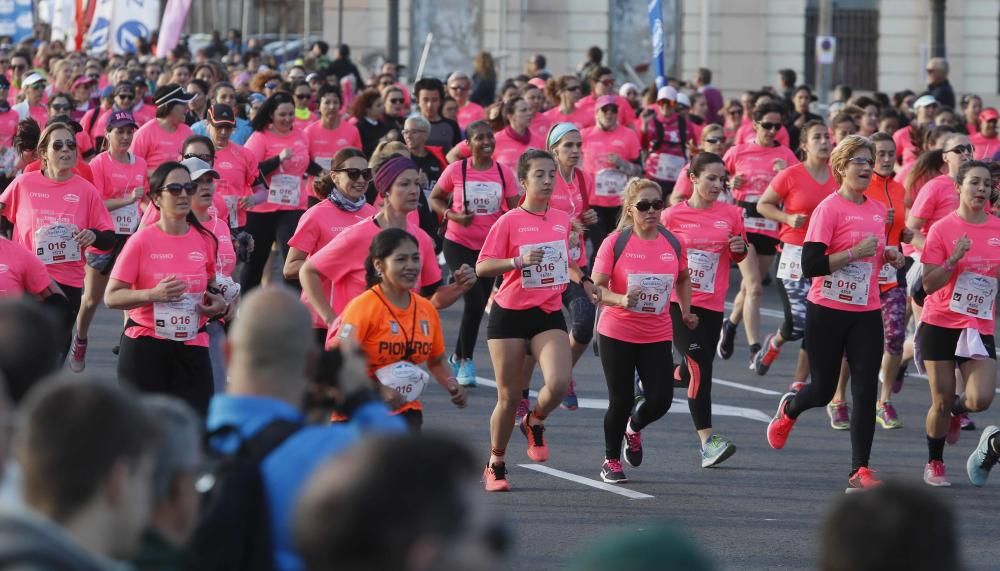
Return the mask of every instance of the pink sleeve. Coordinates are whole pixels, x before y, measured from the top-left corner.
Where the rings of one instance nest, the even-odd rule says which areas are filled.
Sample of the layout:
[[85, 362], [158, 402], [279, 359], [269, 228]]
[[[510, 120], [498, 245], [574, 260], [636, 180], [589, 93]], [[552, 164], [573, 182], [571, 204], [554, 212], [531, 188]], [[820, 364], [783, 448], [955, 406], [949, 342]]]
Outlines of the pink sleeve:
[[266, 145], [260, 132], [254, 132], [249, 138], [244, 147], [258, 162], [265, 159]]
[[354, 125], [349, 125], [350, 136], [349, 138], [350, 146], [359, 149], [363, 147], [359, 131]]
[[933, 187], [928, 181], [920, 190], [908, 214], [911, 216], [925, 220], [929, 220], [934, 215], [934, 206], [931, 202], [931, 196]]
[[794, 178], [789, 173], [790, 169], [786, 168], [777, 174], [772, 180], [769, 186], [784, 200], [788, 195], [791, 190], [792, 183], [794, 182]]
[[140, 261], [142, 255], [142, 244], [144, 236], [136, 234], [127, 240], [121, 252], [114, 263], [110, 277], [130, 285], [134, 285], [138, 278]]
[[790, 144], [790, 139], [789, 134], [786, 128], [782, 126], [775, 138], [783, 147], [787, 150]]
[[828, 208], [825, 203], [821, 203], [813, 212], [809, 222], [804, 242], [816, 242], [826, 244], [828, 247], [832, 241], [835, 224], [836, 214], [833, 208]]
[[641, 147], [638, 136], [633, 129], [629, 131], [627, 131], [626, 138], [628, 145], [628, 153], [625, 159], [629, 161], [637, 161], [640, 157], [641, 151]]
[[467, 142], [468, 141], [463, 139], [457, 146], [459, 152], [461, 157], [466, 158], [471, 156], [471, 151]]
[[733, 218], [733, 223], [734, 235], [740, 235], [743, 239], [745, 243], [747, 239], [745, 228], [744, 219], [741, 212], [735, 211]]
[[686, 272], [688, 268], [688, 264], [686, 252], [687, 248], [683, 240], [678, 237], [678, 243], [680, 247], [678, 260], [679, 272]]
[[921, 258], [921, 262], [937, 265], [943, 265], [950, 255], [946, 247], [947, 242], [946, 237], [942, 236], [941, 228], [941, 224], [935, 224], [930, 230], [926, 239]]
[[[680, 172], [672, 192], [683, 198], [690, 198], [693, 193], [693, 187], [690, 181], [688, 165], [685, 165]], [[667, 211], [665, 209], [663, 216], [665, 220]]]
[[735, 151], [736, 147], [734, 146], [727, 151], [724, 156], [723, 159], [726, 170], [730, 175], [736, 174], [736, 165], [735, 161], [736, 161]]
[[311, 211], [307, 211], [300, 219], [298, 226], [292, 237], [288, 240], [288, 245], [308, 254], [314, 253], [317, 243], [319, 234], [317, 224], [312, 221], [314, 217], [309, 215]]
[[12, 223], [16, 223], [15, 217], [18, 206], [18, 202], [17, 200], [18, 194], [17, 190], [20, 185], [19, 180], [15, 179], [0, 196], [0, 204], [4, 204], [3, 215], [5, 217]]
[[204, 240], [206, 252], [209, 254], [206, 258], [206, 270], [209, 282], [214, 279], [218, 270], [216, 261], [219, 256], [218, 248], [220, 247], [215, 236], [210, 233], [208, 235], [202, 234]]
[[110, 194], [109, 189], [106, 188], [106, 181], [104, 177], [104, 160], [93, 160], [90, 164], [91, 170], [94, 178], [93, 183], [97, 189], [100, 196], [103, 200], [110, 198]]
[[309, 261], [321, 274], [332, 282], [336, 282], [343, 278], [353, 267], [344, 261], [357, 257], [358, 251], [367, 254], [368, 246], [356, 245], [354, 237], [358, 232], [347, 229], [334, 238], [317, 252], [313, 254]]
[[786, 140], [784, 143], [785, 146], [781, 148], [786, 156], [785, 160], [788, 166], [792, 166], [798, 164], [800, 162], [794, 152], [786, 146], [790, 143]]
[[130, 150], [133, 154], [146, 160], [149, 152], [146, 133], [147, 134], [149, 130], [138, 129], [136, 132], [131, 145]]
[[38, 294], [45, 290], [51, 284], [51, 279], [43, 262], [37, 257], [24, 250], [22, 256], [24, 263], [24, 287], [29, 293]]
[[241, 155], [244, 159], [247, 167], [246, 172], [247, 182], [243, 193], [250, 194], [249, 190], [252, 186], [259, 173], [259, 162], [256, 156], [245, 148], [241, 148]]
[[149, 182], [149, 177], [145, 175], [148, 171], [148, 167], [146, 162], [143, 158], [139, 157], [135, 157], [136, 164], [140, 166], [143, 180], [143, 185], [145, 190], [148, 196], [150, 191]]
[[432, 285], [442, 281], [442, 277], [441, 270], [438, 264], [433, 241], [423, 230], [418, 228], [415, 233], [417, 239], [422, 261], [422, 268], [420, 280], [422, 286]]
[[517, 177], [513, 170], [503, 165], [498, 164], [503, 174], [506, 187], [505, 185], [503, 194], [505, 198], [510, 198], [519, 196], [520, 192], [517, 182]]
[[600, 273], [610, 277], [613, 270], [613, 254], [614, 244], [617, 238], [620, 233], [616, 231], [606, 237], [604, 241], [600, 246], [596, 255], [593, 268], [593, 273]]
[[460, 182], [460, 177], [461, 161], [457, 161], [446, 166], [440, 176], [436, 181], [436, 185], [440, 186], [449, 196], [454, 192], [456, 181]]
[[150, 203], [146, 208], [140, 221], [141, 226], [150, 226], [154, 224], [158, 221], [160, 217], [159, 210], [156, 206]]
[[501, 259], [509, 257], [508, 255], [509, 225], [505, 219], [509, 214], [502, 217], [491, 227], [478, 257], [477, 262], [494, 259]]

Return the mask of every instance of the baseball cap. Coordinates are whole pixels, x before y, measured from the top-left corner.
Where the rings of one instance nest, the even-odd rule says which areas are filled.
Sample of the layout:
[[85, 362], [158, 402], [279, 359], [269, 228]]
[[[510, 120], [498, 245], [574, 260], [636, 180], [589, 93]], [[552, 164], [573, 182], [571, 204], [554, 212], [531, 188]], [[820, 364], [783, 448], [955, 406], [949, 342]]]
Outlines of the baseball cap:
[[74, 133], [79, 133], [83, 130], [81, 125], [70, 117], [71, 116], [64, 114], [59, 115], [49, 119], [48, 126], [57, 123], [62, 123], [66, 125], [72, 129]]
[[201, 159], [196, 157], [192, 157], [181, 161], [181, 164], [186, 167], [190, 173], [192, 181], [196, 181], [203, 176], [208, 175], [212, 175], [216, 179], [220, 178], [219, 173], [211, 167], [208, 163]]
[[216, 126], [223, 125], [235, 126], [235, 119], [233, 110], [231, 106], [224, 104], [214, 104], [209, 110], [208, 117], [209, 123]]
[[995, 108], [990, 107], [982, 110], [977, 118], [981, 121], [985, 121], [994, 120], [1000, 119], [1000, 112]]
[[596, 98], [595, 108], [600, 109], [606, 106], [611, 105], [617, 106], [617, 98], [612, 95], [604, 95]]
[[43, 83], [47, 81], [42, 75], [38, 73], [32, 72], [25, 77], [22, 82], [22, 86], [25, 87], [30, 86], [36, 83], [42, 82]]
[[88, 85], [93, 85], [98, 82], [92, 78], [88, 77], [84, 75], [75, 80], [72, 85], [70, 89], [76, 89], [76, 88]]
[[117, 128], [130, 125], [137, 128], [137, 125], [132, 114], [126, 111], [114, 111], [110, 117], [107, 124], [107, 128], [110, 129]]
[[914, 103], [914, 109], [918, 109], [927, 106], [934, 105], [938, 105], [938, 101], [931, 95], [927, 94], [919, 97]]
[[677, 93], [676, 89], [670, 86], [665, 86], [660, 88], [657, 92], [657, 102], [665, 100], [676, 102], [678, 93]]
[[187, 93], [179, 84], [167, 84], [157, 89], [154, 93], [154, 104], [159, 107], [175, 103], [189, 103], [196, 95]]
[[690, 108], [691, 104], [689, 97], [684, 93], [677, 93], [677, 102], [679, 106], [687, 107]]

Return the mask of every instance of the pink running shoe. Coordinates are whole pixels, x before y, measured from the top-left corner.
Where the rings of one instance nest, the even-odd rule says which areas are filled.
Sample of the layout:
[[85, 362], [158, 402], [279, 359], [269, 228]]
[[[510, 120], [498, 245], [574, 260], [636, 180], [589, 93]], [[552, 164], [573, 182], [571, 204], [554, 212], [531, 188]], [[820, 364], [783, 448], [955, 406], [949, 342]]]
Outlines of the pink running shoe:
[[785, 445], [796, 420], [788, 417], [785, 411], [789, 402], [794, 398], [795, 393], [790, 392], [783, 395], [779, 402], [777, 411], [767, 428], [767, 439], [770, 446], [775, 449], [782, 449]]

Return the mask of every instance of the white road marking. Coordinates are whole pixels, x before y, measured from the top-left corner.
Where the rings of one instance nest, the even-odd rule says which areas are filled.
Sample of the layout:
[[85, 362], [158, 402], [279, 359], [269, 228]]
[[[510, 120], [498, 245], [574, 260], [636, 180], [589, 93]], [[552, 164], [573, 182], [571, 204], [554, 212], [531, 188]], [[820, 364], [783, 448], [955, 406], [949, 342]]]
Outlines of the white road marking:
[[[713, 402], [712, 411], [714, 415], [723, 416], [738, 417], [761, 422], [769, 423], [772, 417], [757, 409], [730, 406]], [[578, 406], [583, 409], [608, 410], [608, 399], [578, 398]], [[673, 404], [668, 412], [678, 414], [689, 414], [686, 399], [678, 399], [674, 398]], [[477, 382], [482, 385], [496, 387], [495, 381], [477, 376]], [[529, 394], [537, 397], [537, 391], [532, 390]], [[774, 392], [774, 395], [782, 394]]]
[[630, 499], [652, 499], [654, 496], [635, 491], [619, 485], [615, 485], [593, 480], [567, 472], [551, 468], [547, 466], [536, 464], [518, 464], [519, 467], [528, 469], [602, 490], [624, 496]]

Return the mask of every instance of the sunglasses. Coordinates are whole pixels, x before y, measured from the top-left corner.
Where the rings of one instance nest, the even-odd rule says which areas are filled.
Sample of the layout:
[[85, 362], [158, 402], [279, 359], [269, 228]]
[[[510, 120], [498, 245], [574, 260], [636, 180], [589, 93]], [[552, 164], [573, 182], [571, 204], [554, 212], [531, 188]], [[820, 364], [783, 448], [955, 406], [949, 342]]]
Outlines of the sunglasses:
[[208, 154], [187, 153], [183, 155], [183, 159], [197, 158], [209, 163], [212, 161], [212, 156]]
[[345, 173], [351, 181], [356, 181], [361, 177], [367, 181], [372, 180], [372, 169], [370, 168], [361, 169], [355, 168], [342, 168], [338, 169], [334, 169], [333, 172], [338, 173]]
[[172, 183], [161, 187], [161, 190], [165, 190], [175, 197], [180, 196], [183, 192], [189, 196], [192, 196], [196, 194], [198, 190], [197, 185], [191, 182], [186, 183]]
[[974, 150], [973, 145], [969, 144], [964, 145], [959, 145], [948, 150], [944, 151], [945, 153], [968, 154], [972, 154]]
[[610, 87], [614, 85], [614, 80], [609, 78], [610, 79], [604, 79], [599, 81], [600, 84]]
[[61, 151], [65, 148], [69, 150], [76, 150], [77, 144], [75, 140], [57, 140], [52, 143], [52, 149], [56, 151]]
[[876, 161], [862, 157], [851, 157], [847, 162], [854, 165], [863, 165], [867, 164], [869, 167], [873, 167]]
[[777, 131], [783, 126], [779, 123], [761, 122], [757, 124], [762, 128], [769, 131]]
[[741, 109], [731, 109], [726, 112], [730, 115], [741, 115], [743, 114], [743, 110]]
[[87, 76], [88, 78], [96, 81], [100, 79], [100, 74], [87, 74]]
[[613, 113], [617, 114], [618, 110], [617, 106], [613, 106], [609, 105], [601, 108], [600, 109], [601, 112], [606, 113]]
[[468, 91], [471, 87], [463, 85], [459, 86], [455, 85], [457, 86], [449, 86], [449, 89], [455, 91]]
[[402, 104], [406, 101], [402, 98], [394, 98], [389, 100], [389, 103], [394, 105], [398, 104]]
[[575, 85], [573, 86], [569, 86], [564, 88], [564, 91], [568, 91], [575, 92], [582, 90], [580, 85]]
[[705, 142], [709, 144], [718, 144], [723, 142], [724, 140], [723, 138], [713, 137], [709, 138], [705, 138]]
[[117, 99], [130, 100], [136, 99], [134, 94], [120, 93], [115, 96]]
[[308, 100], [311, 96], [311, 94], [296, 94], [295, 93], [294, 98], [298, 100]]
[[29, 86], [29, 88], [37, 90], [42, 90], [46, 88], [47, 86], [48, 85], [43, 82], [38, 82]]
[[27, 69], [27, 65], [21, 64], [15, 64], [11, 65], [11, 70], [23, 70]]
[[268, 82], [266, 83], [265, 83], [264, 87], [268, 89], [276, 89], [280, 84], [277, 82]]
[[664, 200], [657, 199], [651, 202], [647, 200], [642, 200], [634, 204], [634, 208], [640, 212], [646, 212], [651, 208], [658, 211], [663, 209], [665, 205]]
[[52, 106], [51, 104], [51, 109], [56, 110], [54, 111], [61, 112], [68, 111], [72, 109], [72, 106], [68, 104], [53, 104]]

